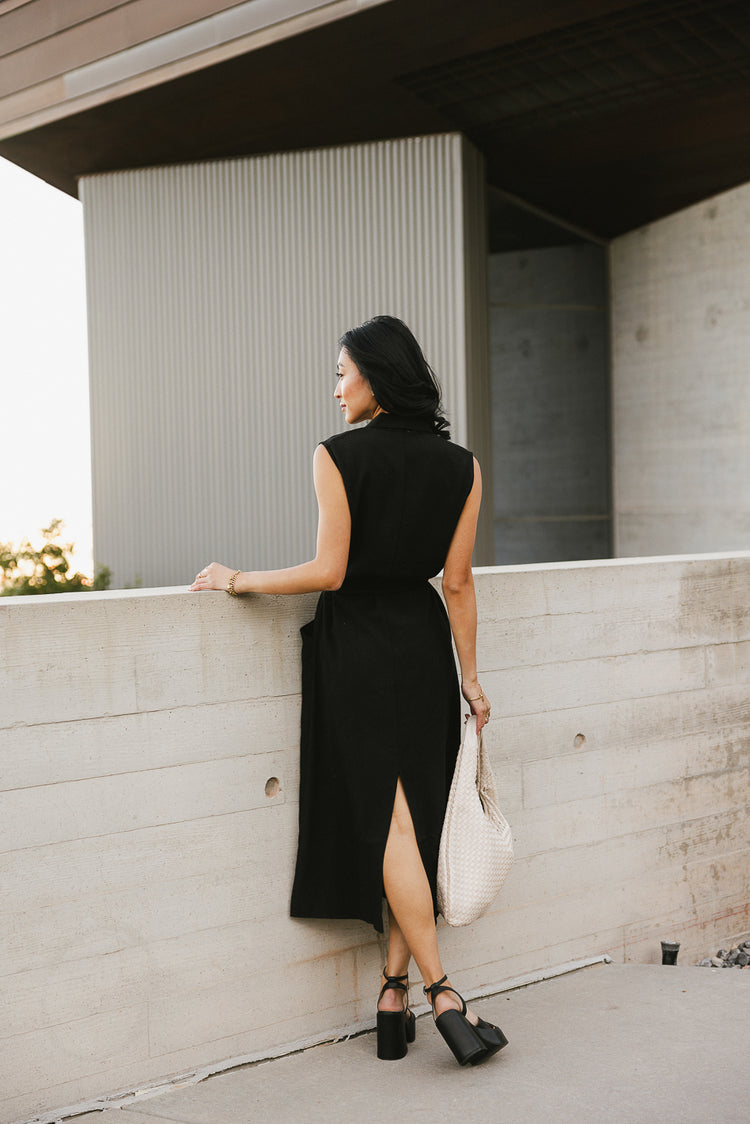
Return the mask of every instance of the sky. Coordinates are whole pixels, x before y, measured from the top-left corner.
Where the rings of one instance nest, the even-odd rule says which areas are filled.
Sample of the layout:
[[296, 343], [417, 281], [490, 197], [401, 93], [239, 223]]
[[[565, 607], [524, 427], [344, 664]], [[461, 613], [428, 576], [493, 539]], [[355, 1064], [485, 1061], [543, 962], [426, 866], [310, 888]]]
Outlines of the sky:
[[40, 530], [56, 517], [65, 521], [65, 540], [75, 542], [75, 563], [83, 572], [91, 573], [91, 485], [83, 225], [81, 203], [0, 158], [0, 464], [0, 542], [16, 544], [24, 537], [40, 543]]

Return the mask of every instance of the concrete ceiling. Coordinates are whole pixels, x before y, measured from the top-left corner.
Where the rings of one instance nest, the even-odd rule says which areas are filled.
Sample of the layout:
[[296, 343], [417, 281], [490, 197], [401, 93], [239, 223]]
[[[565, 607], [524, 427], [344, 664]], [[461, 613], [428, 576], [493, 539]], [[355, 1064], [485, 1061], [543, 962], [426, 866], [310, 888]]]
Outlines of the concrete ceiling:
[[77, 176], [103, 171], [457, 130], [464, 132], [485, 155], [489, 183], [500, 191], [494, 206], [507, 226], [516, 197], [531, 206], [523, 237], [544, 240], [545, 215], [604, 240], [750, 179], [750, 4], [745, 0], [657, 0], [632, 4], [616, 0], [395, 0], [356, 15], [0, 142], [0, 153], [74, 195]]

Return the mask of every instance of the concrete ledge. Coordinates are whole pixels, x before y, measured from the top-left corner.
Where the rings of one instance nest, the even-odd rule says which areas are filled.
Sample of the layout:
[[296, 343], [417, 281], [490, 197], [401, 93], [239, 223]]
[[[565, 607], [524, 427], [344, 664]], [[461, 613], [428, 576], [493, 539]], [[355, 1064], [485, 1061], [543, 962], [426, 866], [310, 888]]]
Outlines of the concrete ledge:
[[[312, 615], [315, 598], [231, 598], [172, 589], [0, 600], [0, 857], [8, 933], [1, 971], [6, 999], [0, 1067], [0, 1119], [16, 1120], [235, 1059], [273, 1053], [371, 1020], [373, 992], [385, 951], [371, 930], [359, 922], [292, 921], [287, 913], [296, 841], [299, 626]], [[494, 710], [489, 739], [503, 806], [514, 829], [518, 861], [493, 910], [469, 929], [442, 930], [444, 958], [457, 985], [469, 993], [499, 988], [508, 979], [606, 953], [617, 961], [658, 962], [660, 937], [675, 935], [683, 964], [750, 930], [748, 839], [750, 736], [750, 554], [522, 567], [477, 571], [480, 670]], [[265, 795], [271, 777], [280, 781], [275, 795]]]

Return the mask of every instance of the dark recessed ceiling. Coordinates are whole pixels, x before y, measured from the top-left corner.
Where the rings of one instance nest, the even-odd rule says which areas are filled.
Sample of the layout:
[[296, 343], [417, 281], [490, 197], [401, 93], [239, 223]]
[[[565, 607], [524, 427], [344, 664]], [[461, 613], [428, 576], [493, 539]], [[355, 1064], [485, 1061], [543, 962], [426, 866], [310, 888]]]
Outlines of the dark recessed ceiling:
[[750, 77], [750, 7], [745, 0], [713, 4], [700, 0], [680, 0], [670, 3], [646, 3], [489, 50], [482, 51], [401, 77], [398, 82], [469, 132], [483, 148], [521, 137], [534, 137], [572, 126], [581, 126], [615, 112], [627, 111], [672, 96], [696, 99], [746, 86]]
[[[463, 131], [486, 156], [489, 183], [507, 194], [502, 204], [495, 200], [495, 216], [509, 206], [507, 195], [525, 200], [532, 208], [604, 239], [750, 180], [750, 4], [745, 0], [676, 0], [633, 4], [615, 0], [480, 0], [395, 0], [240, 58], [0, 142], [0, 153], [74, 194], [77, 175], [100, 171], [455, 130]], [[554, 238], [554, 227], [534, 213], [524, 219], [533, 238]]]

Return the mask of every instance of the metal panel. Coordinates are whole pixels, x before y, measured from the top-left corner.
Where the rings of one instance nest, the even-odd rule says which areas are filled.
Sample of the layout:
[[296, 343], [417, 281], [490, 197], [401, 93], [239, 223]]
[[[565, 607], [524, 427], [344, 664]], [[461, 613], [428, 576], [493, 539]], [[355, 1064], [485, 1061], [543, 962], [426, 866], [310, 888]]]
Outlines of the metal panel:
[[347, 328], [381, 311], [399, 315], [413, 328], [442, 381], [456, 440], [467, 443], [466, 257], [462, 140], [455, 134], [375, 144], [86, 177], [82, 189], [87, 252], [91, 380], [94, 526], [96, 562], [112, 566], [116, 584], [162, 585], [187, 582], [199, 566], [214, 558], [248, 570], [301, 562], [314, 552], [316, 515], [310, 463], [316, 442], [344, 425], [332, 398], [338, 337]]

